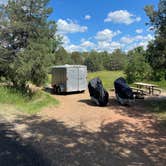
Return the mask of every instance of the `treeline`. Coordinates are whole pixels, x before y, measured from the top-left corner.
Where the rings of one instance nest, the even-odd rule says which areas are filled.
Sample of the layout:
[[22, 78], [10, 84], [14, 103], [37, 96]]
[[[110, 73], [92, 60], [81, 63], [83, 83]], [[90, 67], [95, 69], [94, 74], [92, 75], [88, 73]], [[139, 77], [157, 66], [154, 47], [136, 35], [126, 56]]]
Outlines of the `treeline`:
[[68, 53], [61, 45], [61, 38], [57, 33], [57, 27], [56, 22], [48, 19], [53, 9], [47, 6], [50, 0], [38, 0], [34, 1], [18, 0], [20, 1], [11, 0], [5, 5], [0, 5], [0, 79], [12, 85], [21, 91], [26, 92], [28, 83], [32, 83], [38, 86], [42, 85], [46, 81], [48, 74], [48, 70], [52, 65], [75, 64], [82, 64], [87, 65], [89, 71], [110, 70], [124, 70], [127, 76], [127, 81], [132, 82], [137, 80], [150, 79], [159, 80], [166, 79], [166, 0], [160, 0], [158, 12], [154, 10], [153, 6], [146, 6], [145, 10], [150, 20], [149, 26], [152, 26], [155, 32], [155, 39], [150, 42], [146, 51], [141, 47], [136, 48], [126, 53], [125, 53], [118, 49], [112, 53], [104, 52], [97, 52], [93, 51], [89, 52], [78, 52]]
[[149, 54], [148, 50], [144, 50], [143, 47], [138, 47], [131, 50], [127, 53], [124, 52], [119, 49], [114, 50], [112, 53], [104, 52], [98, 52], [94, 51], [88, 52], [75, 52], [69, 53], [62, 47], [60, 47], [56, 53], [55, 52], [53, 63], [54, 65], [71, 64], [75, 64], [86, 65], [88, 69], [88, 71], [92, 72], [104, 70], [123, 70], [126, 75], [127, 79], [128, 82], [131, 83], [135, 81], [146, 80], [159, 80], [164, 79], [164, 76], [162, 72], [158, 72], [158, 74], [156, 75], [147, 58]]
[[57, 65], [68, 64], [75, 64], [86, 65], [88, 69], [88, 71], [92, 72], [96, 71], [105, 70], [123, 70], [126, 63], [127, 58], [126, 54], [119, 49], [115, 50], [113, 53], [103, 52], [98, 52], [94, 51], [88, 52], [75, 52], [69, 53], [62, 47], [60, 47], [55, 54], [54, 61], [53, 59], [53, 64]]

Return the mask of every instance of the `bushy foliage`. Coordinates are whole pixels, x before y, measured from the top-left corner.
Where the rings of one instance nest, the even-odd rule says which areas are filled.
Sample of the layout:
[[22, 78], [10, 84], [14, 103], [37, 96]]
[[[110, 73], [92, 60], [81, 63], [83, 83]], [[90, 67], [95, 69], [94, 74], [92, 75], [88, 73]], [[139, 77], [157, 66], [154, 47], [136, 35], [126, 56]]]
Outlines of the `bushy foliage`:
[[104, 69], [103, 64], [103, 60], [101, 56], [101, 55], [94, 51], [90, 52], [86, 59], [85, 58], [84, 64], [87, 66], [88, 70], [94, 72], [95, 71], [99, 71]]
[[89, 71], [99, 71], [104, 69], [107, 70], [120, 70], [124, 69], [125, 64], [126, 62], [126, 58], [127, 58], [125, 54], [119, 49], [118, 49], [113, 52], [114, 53], [109, 53], [105, 51], [106, 52], [97, 52], [93, 51], [88, 54], [85, 59], [84, 64], [87, 65]]
[[72, 52], [71, 55], [72, 63], [74, 64], [78, 64], [79, 65], [83, 64], [83, 55], [82, 57], [81, 53], [77, 52]]
[[153, 73], [154, 79], [159, 80], [163, 78], [165, 78], [166, 79], [166, 39], [166, 1], [164, 0], [160, 0], [159, 2], [158, 9], [159, 10], [155, 11], [153, 6], [146, 6], [145, 9], [146, 13], [150, 20], [150, 21], [149, 25], [153, 27], [153, 30], [155, 30], [155, 40], [151, 42], [148, 46], [146, 57], [146, 59], [153, 69]]
[[60, 47], [54, 54], [52, 63], [55, 65], [74, 64], [81, 65], [83, 64], [87, 66], [88, 70], [92, 72], [96, 71], [105, 70], [123, 70], [127, 60], [126, 54], [124, 53], [119, 49], [115, 50], [113, 53], [109, 53], [105, 51], [103, 52], [92, 51], [90, 52], [76, 52], [76, 51], [71, 53], [67, 52], [63, 47]]
[[123, 70], [125, 66], [127, 61], [127, 57], [126, 57], [125, 53], [123, 53], [120, 49], [116, 49], [111, 55], [110, 62], [110, 70]]
[[133, 83], [135, 81], [139, 81], [147, 79], [150, 79], [151, 75], [151, 69], [150, 65], [146, 62], [145, 57], [145, 52], [142, 47], [138, 47], [131, 51], [129, 51], [128, 56], [128, 61], [124, 71], [126, 75], [127, 80], [129, 83]]
[[0, 57], [0, 67], [1, 71], [0, 76], [5, 77], [8, 81], [12, 82], [14, 86], [20, 89], [24, 89], [29, 81], [37, 85], [41, 85], [45, 81], [47, 74], [47, 67], [51, 64], [51, 60], [54, 52], [59, 43], [59, 38], [55, 35], [56, 31], [56, 23], [53, 21], [48, 21], [48, 16], [52, 13], [52, 9], [48, 7], [49, 0], [35, 0], [37, 1], [29, 0], [31, 1], [23, 0], [10, 0], [7, 5], [1, 5], [0, 10]]
[[63, 47], [59, 47], [57, 51], [56, 50], [53, 56], [52, 64], [55, 65], [61, 65], [68, 64], [72, 64], [72, 61], [71, 56]]

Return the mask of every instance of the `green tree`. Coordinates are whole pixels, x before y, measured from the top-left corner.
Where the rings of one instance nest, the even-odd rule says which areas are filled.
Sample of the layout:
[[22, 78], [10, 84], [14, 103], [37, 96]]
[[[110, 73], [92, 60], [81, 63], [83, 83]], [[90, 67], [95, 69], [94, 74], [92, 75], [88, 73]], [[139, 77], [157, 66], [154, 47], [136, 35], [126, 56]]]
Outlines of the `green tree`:
[[53, 62], [54, 65], [58, 65], [71, 64], [73, 63], [70, 55], [63, 47], [59, 47], [57, 51], [54, 53], [54, 57], [52, 62]]
[[149, 79], [151, 75], [151, 69], [148, 63], [146, 62], [145, 57], [146, 52], [143, 49], [143, 47], [138, 47], [128, 52], [128, 61], [124, 71], [127, 77], [127, 81], [130, 83], [134, 82], [135, 81], [141, 81], [145, 79]]
[[99, 54], [102, 59], [101, 63], [104, 63], [102, 64], [104, 69], [106, 70], [110, 70], [111, 68], [111, 55], [107, 52], [106, 51], [99, 53]]
[[83, 58], [80, 52], [72, 52], [71, 54], [71, 58], [73, 62], [73, 64], [75, 64], [79, 65], [83, 64]]
[[91, 51], [87, 57], [86, 58], [84, 62], [85, 65], [87, 66], [88, 70], [93, 72], [103, 70], [104, 69], [103, 64], [103, 60], [99, 53], [98, 53], [95, 51]]
[[20, 89], [24, 89], [29, 81], [37, 85], [43, 84], [47, 76], [47, 67], [51, 64], [52, 56], [60, 42], [59, 38], [56, 34], [56, 23], [53, 21], [48, 21], [48, 17], [52, 12], [52, 8], [49, 8], [48, 5], [49, 0], [13, 0], [9, 0], [7, 5], [1, 5], [0, 8], [0, 62], [1, 76], [4, 76], [7, 80], [12, 82], [14, 86]]
[[115, 51], [111, 54], [110, 65], [110, 70], [123, 70], [126, 63], [127, 57], [126, 59], [126, 55], [119, 49], [118, 49], [114, 50]]
[[145, 11], [150, 20], [150, 21], [149, 25], [152, 26], [155, 31], [155, 40], [151, 42], [148, 46], [146, 58], [149, 63], [153, 69], [154, 76], [156, 76], [156, 79], [161, 79], [164, 74], [166, 79], [166, 39], [166, 1], [164, 0], [160, 0], [159, 3], [158, 7], [158, 11], [155, 11], [153, 6], [147, 6], [145, 7]]

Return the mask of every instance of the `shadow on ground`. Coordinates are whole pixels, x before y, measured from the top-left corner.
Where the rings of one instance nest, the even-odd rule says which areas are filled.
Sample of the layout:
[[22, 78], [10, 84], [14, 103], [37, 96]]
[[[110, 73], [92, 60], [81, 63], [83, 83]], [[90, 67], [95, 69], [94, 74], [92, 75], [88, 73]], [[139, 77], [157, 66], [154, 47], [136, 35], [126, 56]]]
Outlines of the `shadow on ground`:
[[57, 94], [53, 88], [49, 87], [44, 87], [43, 90], [44, 91], [46, 92], [54, 95], [54, 94], [59, 95], [65, 96], [68, 95], [75, 95], [79, 94], [84, 93], [84, 91], [80, 91], [68, 92], [63, 92], [59, 94]]
[[66, 125], [62, 122], [54, 120], [41, 120], [39, 116], [34, 116], [29, 117], [25, 117], [19, 116], [18, 119], [15, 123], [20, 124], [27, 124], [27, 132], [33, 133], [33, 136], [27, 139], [27, 141], [35, 143], [36, 148], [44, 153], [48, 158], [53, 166], [107, 166], [142, 165], [151, 166], [153, 165], [162, 166], [166, 164], [166, 146], [165, 148], [166, 142], [165, 131], [156, 130], [152, 132], [148, 126], [146, 131], [138, 130], [137, 125], [133, 125], [125, 121], [121, 120], [106, 124], [101, 124], [100, 132], [90, 132], [85, 129], [83, 124], [81, 124], [72, 128]]
[[13, 126], [0, 117], [0, 165], [3, 166], [44, 166], [48, 166], [51, 164], [45, 159], [44, 159], [42, 155], [38, 152], [31, 146], [23, 141], [18, 134], [14, 131], [13, 130]]
[[[109, 101], [107, 105], [108, 106], [103, 106], [109, 109], [114, 109], [118, 110], [116, 112], [121, 114], [122, 115], [126, 115], [130, 117], [134, 117], [138, 118], [138, 117], [142, 118], [143, 117], [148, 116], [151, 118], [155, 119], [155, 117], [151, 114], [154, 113], [165, 113], [166, 111], [166, 98], [164, 97], [149, 97], [145, 99], [139, 99], [133, 100], [133, 102], [128, 105], [122, 106], [124, 105], [119, 104], [114, 96], [110, 96]], [[99, 107], [90, 99], [83, 99], [78, 101], [78, 102], [84, 103], [92, 107]]]
[[[110, 96], [107, 106], [103, 106], [106, 108], [111, 110], [115, 110], [115, 112], [122, 115], [139, 119], [148, 119], [148, 121], [155, 121], [155, 123], [153, 124], [160, 125], [160, 127], [166, 127], [166, 118], [164, 118], [166, 114], [166, 98], [160, 97], [149, 97], [145, 99], [137, 99], [128, 105], [122, 106], [124, 105], [119, 104], [114, 96]], [[77, 101], [85, 104], [91, 107], [99, 107], [90, 99], [83, 99]], [[161, 118], [158, 117], [160, 116]], [[161, 117], [164, 116], [163, 118]], [[157, 115], [154, 115], [155, 114]], [[159, 115], [160, 114], [162, 115]]]
[[[115, 106], [119, 107], [120, 106], [118, 102], [117, 102], [115, 97], [113, 96], [109, 96], [109, 100], [107, 105], [103, 107]], [[90, 95], [88, 99], [84, 99], [77, 101], [79, 102], [87, 104], [87, 105], [92, 106], [100, 107], [101, 106], [97, 106], [97, 104], [89, 98], [91, 98]]]
[[97, 105], [97, 104], [90, 99], [83, 99], [78, 101], [78, 102], [84, 103], [90, 106], [96, 107], [100, 107], [98, 106]]

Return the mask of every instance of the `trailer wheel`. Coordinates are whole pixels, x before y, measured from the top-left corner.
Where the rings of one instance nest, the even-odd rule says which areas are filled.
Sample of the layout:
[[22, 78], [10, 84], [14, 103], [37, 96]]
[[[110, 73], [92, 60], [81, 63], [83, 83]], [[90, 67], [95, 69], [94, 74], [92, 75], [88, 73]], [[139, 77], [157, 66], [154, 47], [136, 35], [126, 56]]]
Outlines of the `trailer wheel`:
[[56, 93], [59, 94], [61, 94], [61, 88], [59, 87], [56, 88]]
[[52, 90], [51, 93], [54, 94], [56, 93], [56, 86], [52, 86]]

